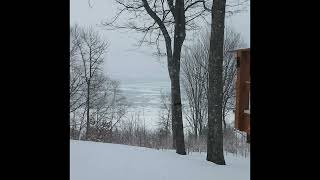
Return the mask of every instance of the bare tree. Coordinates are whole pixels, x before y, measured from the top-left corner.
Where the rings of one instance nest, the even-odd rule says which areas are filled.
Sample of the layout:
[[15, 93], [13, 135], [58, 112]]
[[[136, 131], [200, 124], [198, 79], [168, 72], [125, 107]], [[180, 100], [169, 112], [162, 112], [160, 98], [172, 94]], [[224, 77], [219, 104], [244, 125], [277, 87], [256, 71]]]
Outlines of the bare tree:
[[70, 134], [73, 139], [79, 139], [80, 137], [82, 126], [82, 121], [80, 113], [81, 113], [81, 109], [84, 108], [85, 102], [83, 96], [84, 95], [82, 90], [85, 82], [83, 78], [83, 73], [81, 67], [81, 63], [79, 63], [79, 52], [78, 45], [80, 41], [80, 30], [81, 28], [76, 24], [70, 28], [70, 124], [71, 130]]
[[81, 89], [84, 83], [84, 79], [82, 78], [83, 74], [81, 67], [81, 63], [80, 65], [78, 59], [79, 61], [78, 45], [80, 41], [80, 29], [78, 25], [77, 24], [70, 28], [70, 110], [71, 114], [73, 112], [84, 105], [83, 100], [83, 95]]
[[[156, 39], [157, 43], [162, 32], [165, 41], [168, 69], [171, 81], [171, 96], [173, 136], [174, 139], [173, 144], [174, 148], [175, 146], [177, 154], [186, 155], [185, 149], [183, 128], [180, 85], [180, 62], [181, 50], [186, 34], [186, 28], [185, 7], [184, 0], [176, 0], [175, 5], [172, 0], [168, 0], [166, 5], [164, 0], [158, 1], [156, 0], [152, 2], [147, 0], [122, 1], [119, 0], [115, 1], [124, 7], [118, 14], [115, 19], [116, 20], [123, 11], [134, 12], [136, 17], [141, 17], [141, 13], [147, 13], [154, 21], [151, 26], [141, 28], [130, 22], [125, 28], [135, 29], [139, 31], [145, 32], [146, 35], [150, 30], [158, 29], [158, 35]], [[172, 49], [170, 32], [168, 32], [168, 26], [174, 27], [174, 40], [173, 49]], [[113, 26], [113, 21], [110, 23], [105, 24]], [[171, 12], [171, 18], [167, 19], [167, 17]]]
[[208, 47], [204, 44], [206, 41], [203, 42], [199, 41], [198, 42], [191, 47], [191, 48], [186, 50], [182, 65], [182, 82], [188, 102], [186, 107], [185, 114], [186, 119], [193, 131], [195, 138], [202, 134], [204, 123], [207, 118], [207, 96], [206, 94], [208, 74], [207, 67], [207, 55]]
[[86, 92], [86, 101], [85, 99], [86, 105], [86, 138], [88, 134], [90, 126], [90, 111], [92, 102], [91, 97], [92, 81], [93, 79], [101, 69], [100, 69], [103, 62], [103, 56], [106, 52], [108, 45], [108, 43], [102, 39], [98, 33], [91, 28], [79, 28], [79, 37], [77, 42], [76, 47], [79, 52], [79, 57], [82, 63], [81, 69], [82, 73], [82, 77], [84, 78], [85, 84], [84, 88]]
[[160, 104], [159, 120], [157, 124], [158, 127], [157, 128], [159, 136], [159, 140], [162, 148], [169, 148], [169, 142], [172, 142], [168, 139], [171, 137], [171, 130], [170, 130], [172, 125], [171, 122], [171, 109], [170, 102], [171, 100], [170, 95], [167, 94], [161, 91], [160, 94], [160, 100], [161, 106]]
[[120, 94], [119, 87], [119, 82], [110, 79], [106, 77], [101, 73], [95, 84], [101, 87], [92, 89], [96, 90], [91, 93], [93, 94], [92, 101], [92, 114], [94, 117], [91, 123], [94, 128], [95, 128], [94, 139], [99, 139], [105, 142], [111, 142], [112, 138], [112, 133], [114, 128], [120, 121], [123, 118], [127, 111], [128, 104], [126, 101], [125, 97]]
[[86, 135], [84, 139], [97, 141], [110, 142], [112, 139], [112, 132], [114, 127], [116, 126], [126, 113], [127, 105], [126, 99], [120, 94], [119, 87], [119, 82], [112, 80], [105, 75], [101, 69], [103, 61], [103, 55], [107, 48], [107, 43], [99, 38], [101, 37], [91, 28], [85, 28], [75, 25], [70, 28], [70, 115], [71, 137], [75, 139], [82, 139], [82, 132], [86, 125]]
[[[121, 6], [115, 17], [110, 21], [102, 24], [113, 29], [128, 29], [135, 30], [144, 34], [142, 39], [139, 44], [148, 43], [146, 44], [156, 45], [159, 56], [161, 55], [160, 42], [163, 38], [165, 45], [169, 75], [171, 82], [171, 96], [173, 136], [173, 146], [178, 154], [184, 155], [186, 154], [185, 150], [182, 115], [182, 110], [180, 86], [180, 61], [182, 45], [186, 37], [186, 30], [195, 30], [199, 28], [198, 22], [197, 18], [206, 21], [205, 15], [211, 12], [211, 8], [207, 8], [208, 4], [208, 0], [176, 0], [174, 3], [174, 0], [115, 0], [116, 3]], [[122, 25], [116, 24], [117, 21], [123, 12], [127, 12], [129, 22]], [[173, 40], [173, 48], [172, 45], [172, 38]], [[145, 39], [149, 36], [148, 40]], [[142, 20], [145, 23], [141, 23]]]
[[80, 37], [79, 26], [77, 24], [73, 25], [70, 29], [70, 63], [71, 65], [75, 62], [76, 58], [75, 58], [77, 54], [77, 49], [78, 51], [77, 46], [78, 48], [77, 44], [79, 43], [80, 38], [79, 35]]
[[208, 67], [209, 74], [208, 103], [208, 127], [207, 150], [207, 161], [210, 161], [219, 165], [225, 165], [224, 155], [223, 150], [223, 140], [222, 121], [223, 87], [223, 54], [224, 34], [225, 14], [226, 0], [215, 0], [212, 6], [212, 22], [211, 26], [210, 49]]
[[[163, 0], [158, 1], [156, 0], [153, 1], [143, 0], [124, 1], [116, 0], [117, 3], [123, 6], [115, 18], [111, 23], [107, 23], [104, 25], [112, 26], [118, 28], [127, 28], [136, 30], [145, 33], [141, 43], [145, 42], [145, 36], [149, 33], [152, 35], [153, 30], [159, 30], [154, 41], [154, 39], [148, 42], [157, 44], [159, 52], [159, 38], [162, 33], [166, 47], [166, 53], [169, 73], [171, 81], [171, 96], [173, 136], [173, 145], [176, 149], [177, 154], [186, 155], [185, 149], [182, 116], [182, 110], [180, 86], [180, 59], [182, 46], [186, 35], [186, 17], [185, 12], [189, 9], [193, 9], [197, 3], [192, 3], [186, 6], [184, 0], [176, 0], [174, 5], [173, 0]], [[152, 18], [154, 22], [149, 26], [138, 27], [133, 21], [124, 26], [115, 26], [114, 23], [119, 16], [123, 11], [128, 11], [129, 13], [133, 13], [135, 17], [146, 17], [140, 14], [147, 13], [147, 16]], [[172, 39], [170, 34], [174, 28], [174, 39], [173, 50], [171, 44]], [[191, 21], [198, 16], [194, 14], [189, 17]], [[167, 31], [171, 29], [171, 32]], [[204, 7], [205, 3], [203, 3]]]
[[[210, 32], [206, 29], [200, 36], [198, 40], [192, 46], [185, 50], [185, 54], [182, 60], [182, 82], [188, 101], [187, 106], [184, 110], [184, 114], [189, 125], [193, 130], [195, 137], [202, 134], [203, 129], [207, 120], [207, 103], [208, 69], [209, 45]], [[223, 111], [223, 118], [224, 130], [226, 127], [226, 116], [235, 108], [235, 84], [236, 62], [233, 57], [231, 51], [238, 48], [245, 47], [245, 44], [239, 33], [235, 32], [231, 27], [226, 27], [225, 31], [223, 63]]]
[[224, 129], [226, 129], [227, 125], [226, 124], [226, 117], [231, 111], [235, 109], [235, 86], [236, 66], [236, 62], [233, 55], [232, 51], [236, 49], [242, 48], [246, 47], [246, 43], [243, 40], [240, 33], [235, 32], [232, 28], [227, 26], [225, 29], [224, 49], [223, 54], [223, 81], [222, 79], [223, 85], [223, 102], [222, 107], [223, 119], [222, 121], [224, 125]]
[[121, 144], [125, 144], [138, 146], [145, 147], [150, 147], [150, 141], [148, 141], [148, 138], [150, 138], [150, 132], [148, 132], [145, 124], [145, 120], [141, 119], [141, 115], [140, 112], [137, 112], [133, 113], [123, 121], [121, 121], [120, 126], [120, 137], [121, 135], [120, 142]]

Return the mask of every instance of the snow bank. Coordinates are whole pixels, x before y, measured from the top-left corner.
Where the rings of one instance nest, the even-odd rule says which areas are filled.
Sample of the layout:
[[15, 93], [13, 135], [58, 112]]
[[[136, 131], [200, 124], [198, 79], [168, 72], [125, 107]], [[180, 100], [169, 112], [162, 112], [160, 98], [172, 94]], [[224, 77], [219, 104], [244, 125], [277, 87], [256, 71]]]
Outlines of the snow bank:
[[205, 161], [205, 154], [193, 153], [194, 154], [184, 156], [178, 155], [173, 151], [163, 150], [157, 150], [139, 147], [114, 144], [79, 141], [70, 140], [70, 179], [73, 180], [153, 180], [175, 180], [179, 179], [184, 180], [250, 180], [250, 162], [249, 158], [226, 156], [226, 166], [221, 166]]

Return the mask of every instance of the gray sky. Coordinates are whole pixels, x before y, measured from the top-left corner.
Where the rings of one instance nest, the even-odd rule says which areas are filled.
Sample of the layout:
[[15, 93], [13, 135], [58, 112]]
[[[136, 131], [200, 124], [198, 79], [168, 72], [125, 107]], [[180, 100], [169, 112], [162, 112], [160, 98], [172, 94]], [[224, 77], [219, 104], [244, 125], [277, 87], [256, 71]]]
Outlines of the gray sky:
[[[117, 8], [114, 3], [114, 0], [91, 0], [92, 7], [90, 8], [87, 0], [70, 0], [70, 22], [72, 26], [75, 23], [85, 26], [91, 26], [99, 31], [105, 39], [109, 41], [110, 45], [105, 61], [105, 71], [111, 78], [120, 80], [137, 79], [146, 79], [150, 80], [155, 79], [169, 79], [165, 59], [159, 60], [151, 54], [156, 49], [144, 46], [138, 49], [134, 46], [137, 42], [138, 34], [131, 31], [129, 32], [108, 31], [98, 27], [101, 21], [112, 18], [115, 15]], [[241, 13], [233, 16], [226, 19], [226, 24], [231, 26], [238, 32], [242, 34], [243, 38], [250, 48], [250, 7], [247, 12]]]

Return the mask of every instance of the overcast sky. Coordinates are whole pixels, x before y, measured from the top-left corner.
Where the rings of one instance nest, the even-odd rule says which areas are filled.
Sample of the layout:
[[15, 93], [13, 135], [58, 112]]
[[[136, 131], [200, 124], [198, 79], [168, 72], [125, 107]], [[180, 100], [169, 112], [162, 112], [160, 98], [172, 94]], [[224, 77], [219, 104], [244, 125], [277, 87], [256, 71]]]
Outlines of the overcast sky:
[[[132, 78], [137, 79], [146, 79], [150, 80], [161, 79], [168, 79], [168, 72], [166, 67], [166, 63], [164, 59], [160, 60], [153, 56], [154, 48], [144, 47], [138, 49], [134, 46], [137, 42], [138, 35], [133, 32], [128, 32], [108, 31], [98, 26], [104, 20], [112, 18], [115, 14], [117, 10], [113, 0], [91, 0], [91, 7], [89, 7], [88, 0], [70, 0], [70, 21], [71, 25], [76, 23], [85, 26], [91, 26], [99, 31], [105, 39], [109, 41], [110, 45], [105, 59], [104, 70], [111, 78], [121, 80], [127, 80]], [[226, 24], [231, 25], [236, 31], [240, 33], [247, 44], [250, 48], [250, 8], [247, 7], [248, 11], [233, 16], [226, 19]]]

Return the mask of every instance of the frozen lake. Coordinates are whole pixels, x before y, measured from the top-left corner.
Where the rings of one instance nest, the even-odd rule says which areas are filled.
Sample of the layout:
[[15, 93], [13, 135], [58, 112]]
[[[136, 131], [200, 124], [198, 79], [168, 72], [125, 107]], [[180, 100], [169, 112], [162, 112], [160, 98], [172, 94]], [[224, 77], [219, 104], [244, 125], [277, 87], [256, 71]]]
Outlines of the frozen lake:
[[[130, 105], [129, 112], [127, 117], [131, 117], [131, 115], [135, 113], [140, 113], [141, 120], [145, 120], [146, 124], [149, 128], [155, 128], [157, 122], [159, 118], [159, 113], [161, 104], [160, 101], [161, 96], [161, 92], [166, 93], [170, 95], [170, 79], [166, 80], [121, 80], [120, 88], [121, 92], [127, 99]], [[182, 100], [182, 104], [187, 103], [184, 93], [183, 86], [181, 85]], [[233, 118], [233, 114], [227, 117], [229, 124]], [[185, 124], [187, 122], [184, 122], [184, 126]]]
[[148, 80], [150, 81], [142, 80], [121, 80], [120, 88], [121, 92], [127, 99], [130, 105], [128, 117], [129, 117], [134, 113], [140, 113], [140, 118], [145, 120], [146, 124], [149, 128], [155, 128], [156, 123], [159, 118], [161, 92], [170, 94], [170, 81], [160, 80], [162, 81], [156, 81]]

